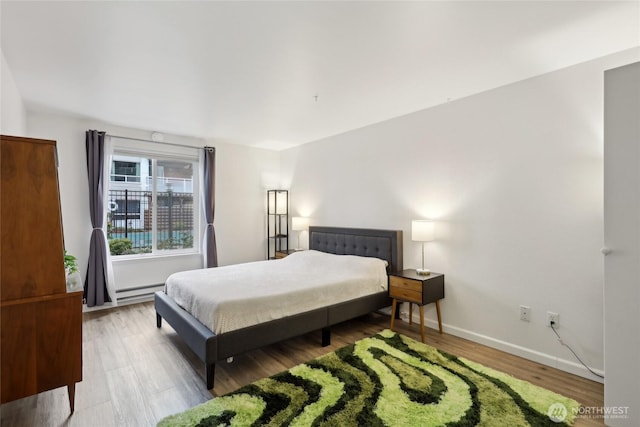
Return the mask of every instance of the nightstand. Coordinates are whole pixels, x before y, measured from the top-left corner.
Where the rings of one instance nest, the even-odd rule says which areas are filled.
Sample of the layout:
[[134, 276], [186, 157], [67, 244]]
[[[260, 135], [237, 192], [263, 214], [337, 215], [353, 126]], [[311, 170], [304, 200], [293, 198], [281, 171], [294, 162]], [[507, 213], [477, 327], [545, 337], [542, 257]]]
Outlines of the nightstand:
[[279, 259], [284, 258], [289, 255], [295, 252], [301, 251], [303, 249], [287, 249], [289, 250], [285, 250], [277, 251], [275, 253], [275, 259]]
[[437, 313], [439, 332], [442, 333], [442, 326], [439, 300], [444, 298], [444, 275], [442, 274], [433, 272], [429, 275], [418, 275], [414, 269], [409, 269], [403, 271], [390, 274], [388, 292], [390, 297], [393, 298], [392, 308], [391, 323], [390, 328], [393, 330], [398, 300], [399, 302], [410, 302], [410, 316], [409, 314], [410, 325], [412, 322], [412, 307], [414, 303], [419, 305], [422, 343], [424, 340], [424, 305], [435, 302]]

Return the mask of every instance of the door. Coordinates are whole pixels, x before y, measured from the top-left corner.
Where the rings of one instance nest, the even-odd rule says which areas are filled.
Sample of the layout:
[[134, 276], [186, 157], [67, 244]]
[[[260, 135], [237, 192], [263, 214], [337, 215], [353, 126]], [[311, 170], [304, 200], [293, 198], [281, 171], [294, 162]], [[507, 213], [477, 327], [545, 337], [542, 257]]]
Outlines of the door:
[[640, 177], [640, 62], [605, 72], [604, 163], [604, 244], [611, 251], [604, 259], [605, 409], [616, 415], [605, 420], [606, 424], [612, 426], [640, 426]]

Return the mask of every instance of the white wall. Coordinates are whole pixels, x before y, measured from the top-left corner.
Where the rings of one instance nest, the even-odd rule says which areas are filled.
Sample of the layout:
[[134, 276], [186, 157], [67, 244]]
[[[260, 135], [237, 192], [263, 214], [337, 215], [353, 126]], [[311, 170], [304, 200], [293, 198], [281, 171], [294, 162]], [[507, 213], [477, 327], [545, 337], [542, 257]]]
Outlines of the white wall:
[[605, 181], [604, 233], [605, 243], [612, 251], [605, 259], [604, 268], [605, 288], [604, 299], [605, 365], [606, 370], [605, 389], [605, 406], [611, 408], [620, 407], [626, 417], [607, 419], [607, 426], [640, 426], [640, 334], [638, 327], [640, 319], [640, 221], [640, 62], [631, 65], [607, 71], [605, 78], [605, 160], [604, 165]]
[[279, 152], [213, 141], [207, 143], [216, 147], [216, 200], [215, 223], [220, 265], [225, 265], [266, 259], [266, 190], [279, 186]]
[[[447, 274], [446, 297], [442, 305], [445, 331], [497, 347], [562, 369], [586, 375], [545, 325], [546, 310], [560, 313], [560, 333], [592, 368], [603, 369], [602, 262], [599, 252], [603, 231], [603, 129], [603, 70], [639, 60], [640, 50], [635, 49], [538, 77], [306, 145], [282, 153], [169, 135], [164, 140], [198, 146], [209, 144], [217, 147], [216, 225], [220, 265], [263, 259], [265, 252], [265, 190], [269, 188], [291, 188], [291, 215], [310, 216], [311, 224], [405, 229], [405, 268], [420, 265], [420, 245], [410, 240], [410, 220], [431, 217], [440, 221], [438, 240], [427, 245], [427, 267]], [[90, 230], [83, 131], [93, 128], [128, 137], [149, 138], [150, 131], [127, 129], [93, 121], [39, 112], [28, 112], [28, 136], [56, 139], [59, 143], [61, 195], [67, 249], [78, 257], [84, 273]], [[191, 268], [200, 261], [191, 259], [172, 264], [142, 263], [122, 268], [118, 288], [162, 282], [172, 268]], [[530, 324], [518, 320], [520, 304], [532, 307]], [[427, 309], [428, 324], [435, 325], [434, 307]]]
[[[600, 253], [603, 231], [603, 165], [602, 160], [603, 70], [638, 59], [639, 48], [551, 73], [285, 151], [280, 162], [284, 181], [291, 183], [292, 215], [311, 216], [311, 224], [404, 229], [405, 269], [420, 266], [420, 245], [410, 240], [410, 220], [430, 217], [440, 221], [438, 241], [426, 245], [426, 267], [446, 274], [446, 297], [441, 307], [446, 331], [497, 347], [566, 370], [584, 374], [567, 349], [562, 347], [546, 324], [546, 310], [560, 313], [560, 333], [588, 364], [599, 371], [603, 369], [602, 262]], [[531, 306], [531, 323], [519, 321], [519, 305]], [[428, 323], [434, 326], [435, 308], [430, 306]]]
[[0, 95], [1, 93], [0, 133], [7, 135], [22, 136], [26, 135], [26, 110], [23, 101], [13, 77], [12, 73], [5, 59], [4, 55], [0, 50]]
[[[165, 135], [165, 141], [198, 147], [209, 145], [216, 147], [216, 204], [215, 223], [220, 265], [265, 259], [265, 205], [266, 191], [265, 176], [277, 176], [279, 164], [277, 152], [172, 135]], [[88, 190], [86, 166], [85, 131], [89, 129], [103, 130], [110, 134], [135, 138], [149, 139], [152, 132], [119, 127], [104, 123], [62, 115], [40, 112], [28, 112], [27, 123], [29, 136], [53, 139], [58, 142], [60, 190], [66, 249], [78, 258], [81, 274], [86, 272], [87, 255], [91, 229], [88, 205]], [[186, 255], [167, 258], [152, 258], [139, 261], [114, 261], [116, 289], [120, 289], [162, 283], [171, 272], [202, 267], [201, 256]]]

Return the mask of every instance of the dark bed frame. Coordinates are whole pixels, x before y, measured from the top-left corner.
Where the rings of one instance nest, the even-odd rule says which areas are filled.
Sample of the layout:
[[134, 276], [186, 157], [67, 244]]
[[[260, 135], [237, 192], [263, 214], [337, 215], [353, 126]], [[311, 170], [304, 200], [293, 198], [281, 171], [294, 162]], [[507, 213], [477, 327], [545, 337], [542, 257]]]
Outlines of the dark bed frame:
[[[157, 327], [160, 329], [163, 317], [191, 349], [205, 364], [207, 389], [213, 388], [214, 382], [215, 363], [244, 352], [317, 330], [322, 330], [322, 346], [330, 345], [330, 326], [337, 324], [391, 305], [391, 300], [386, 291], [252, 326], [217, 335], [181, 307], [163, 291], [155, 292], [155, 304]], [[309, 249], [341, 255], [355, 255], [380, 258], [388, 262], [388, 272], [394, 272], [403, 270], [402, 230], [384, 230], [310, 226], [309, 231]]]

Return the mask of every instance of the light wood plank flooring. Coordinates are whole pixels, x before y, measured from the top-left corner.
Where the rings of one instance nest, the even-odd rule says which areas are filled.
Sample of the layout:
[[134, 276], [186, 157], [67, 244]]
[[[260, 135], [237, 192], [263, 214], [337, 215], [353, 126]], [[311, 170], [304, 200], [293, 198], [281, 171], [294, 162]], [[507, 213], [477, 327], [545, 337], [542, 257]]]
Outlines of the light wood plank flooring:
[[[204, 367], [165, 321], [161, 329], [156, 329], [153, 303], [149, 302], [84, 314], [83, 329], [83, 381], [76, 387], [76, 411], [70, 417], [66, 388], [61, 388], [4, 404], [0, 407], [2, 427], [53, 426], [152, 426], [165, 416], [184, 410], [265, 376], [269, 376], [389, 327], [389, 316], [373, 314], [336, 326], [332, 330], [332, 346], [323, 348], [320, 344], [321, 337], [319, 331], [237, 356], [232, 364], [220, 363], [216, 368], [215, 389], [207, 391], [204, 381]], [[585, 406], [603, 406], [603, 385], [468, 341], [427, 328], [427, 343], [445, 351], [473, 360], [575, 399]], [[419, 326], [397, 321], [396, 331], [420, 340]], [[604, 425], [601, 419], [579, 419], [576, 425]]]

